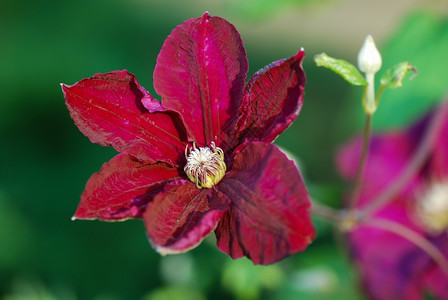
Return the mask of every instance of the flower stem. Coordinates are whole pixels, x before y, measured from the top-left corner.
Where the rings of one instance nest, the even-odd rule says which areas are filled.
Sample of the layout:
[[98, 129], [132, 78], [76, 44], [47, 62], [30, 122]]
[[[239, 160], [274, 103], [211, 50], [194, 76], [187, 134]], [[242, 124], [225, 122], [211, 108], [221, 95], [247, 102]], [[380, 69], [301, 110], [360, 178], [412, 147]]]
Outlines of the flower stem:
[[443, 105], [436, 110], [435, 114], [432, 118], [418, 147], [407, 166], [398, 177], [391, 185], [368, 204], [359, 212], [359, 216], [361, 219], [371, 215], [392, 200], [397, 193], [401, 190], [422, 166], [430, 154], [430, 153], [442, 127], [445, 119], [448, 113], [448, 100]]
[[319, 216], [333, 223], [338, 224], [342, 221], [343, 218], [340, 211], [332, 208], [326, 205], [324, 205], [312, 200], [311, 212], [315, 215]]
[[367, 114], [372, 114], [376, 111], [377, 105], [376, 107], [375, 94], [375, 83], [374, 81], [375, 73], [366, 73], [367, 88], [366, 92], [365, 105], [365, 109]]
[[406, 239], [414, 244], [419, 247], [429, 255], [441, 269], [445, 274], [448, 278], [448, 263], [442, 252], [428, 240], [422, 236], [418, 233], [399, 223], [387, 219], [379, 218], [363, 220], [362, 224], [367, 226], [374, 227], [388, 231], [396, 234]]
[[375, 106], [378, 107], [379, 102], [383, 92], [384, 92], [385, 89], [383, 85], [380, 85], [379, 90], [378, 88], [377, 94], [375, 100]]
[[369, 146], [370, 142], [371, 128], [372, 118], [372, 114], [366, 114], [366, 116], [363, 137], [363, 144], [361, 156], [358, 167], [357, 172], [349, 201], [349, 211], [353, 212], [360, 194], [364, 173], [365, 166], [366, 164]]

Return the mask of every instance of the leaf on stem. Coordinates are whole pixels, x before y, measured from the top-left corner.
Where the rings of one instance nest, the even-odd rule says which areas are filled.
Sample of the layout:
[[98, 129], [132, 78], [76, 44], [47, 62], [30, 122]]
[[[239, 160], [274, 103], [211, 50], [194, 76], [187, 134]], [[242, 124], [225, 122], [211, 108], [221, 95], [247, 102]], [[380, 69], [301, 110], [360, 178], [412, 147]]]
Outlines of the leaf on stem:
[[389, 69], [382, 75], [380, 80], [381, 88], [388, 88], [393, 89], [398, 88], [402, 86], [402, 82], [406, 75], [411, 71], [415, 74], [409, 79], [412, 79], [418, 75], [418, 71], [413, 65], [408, 62], [402, 62]]
[[362, 86], [366, 86], [367, 82], [358, 70], [354, 65], [344, 60], [338, 59], [333, 58], [324, 53], [315, 56], [314, 59], [317, 65], [318, 66], [322, 66], [327, 68], [331, 70], [339, 75], [348, 82], [353, 85]]

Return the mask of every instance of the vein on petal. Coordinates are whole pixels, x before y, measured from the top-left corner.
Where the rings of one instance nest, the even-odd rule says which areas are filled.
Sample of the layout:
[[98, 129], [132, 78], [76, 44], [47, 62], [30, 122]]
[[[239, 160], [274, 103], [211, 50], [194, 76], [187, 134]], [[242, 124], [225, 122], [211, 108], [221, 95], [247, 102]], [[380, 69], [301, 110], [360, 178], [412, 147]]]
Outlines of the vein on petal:
[[[157, 143], [161, 142], [162, 143], [173, 149], [177, 152], [179, 152], [175, 145], [163, 139], [154, 139], [154, 134], [150, 134], [152, 133], [144, 127], [130, 119], [125, 118], [119, 114], [84, 99], [83, 97], [72, 92], [73, 95], [80, 99], [85, 103], [89, 105], [98, 109], [104, 111], [109, 114], [113, 115], [119, 119], [129, 123], [140, 129], [142, 133], [147, 133], [144, 135], [133, 134], [136, 138], [144, 141], [151, 144], [150, 140], [156, 140]], [[179, 138], [164, 129], [160, 127], [154, 122], [146, 122], [141, 116], [137, 116], [139, 120], [148, 124], [148, 123], [166, 135], [169, 136], [175, 140], [181, 142]], [[115, 123], [107, 119], [103, 119], [103, 121], [116, 127], [119, 131], [126, 132], [119, 127], [117, 127]], [[128, 112], [133, 113], [132, 111], [126, 110]], [[124, 107], [120, 109], [125, 110]], [[86, 120], [83, 116], [82, 119]], [[79, 113], [77, 114], [81, 117]]]

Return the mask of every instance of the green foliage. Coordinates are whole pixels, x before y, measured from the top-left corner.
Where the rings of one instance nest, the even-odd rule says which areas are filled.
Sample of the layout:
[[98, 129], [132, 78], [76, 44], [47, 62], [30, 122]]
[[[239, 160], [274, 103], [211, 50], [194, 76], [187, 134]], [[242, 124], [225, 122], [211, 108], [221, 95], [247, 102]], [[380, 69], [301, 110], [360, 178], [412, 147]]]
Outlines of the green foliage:
[[[24, 278], [15, 278], [12, 284], [12, 289], [11, 293], [1, 298], [3, 300], [57, 300], [58, 298], [50, 292], [47, 289], [41, 282], [23, 279]], [[65, 293], [64, 296], [70, 296], [65, 298], [73, 299], [73, 295], [69, 293]]]
[[417, 69], [413, 65], [408, 62], [403, 62], [396, 65], [389, 69], [381, 76], [380, 81], [380, 88], [389, 89], [393, 89], [398, 88], [402, 86], [402, 81], [410, 71], [415, 72], [411, 78], [412, 80], [418, 73]]
[[254, 266], [253, 263], [246, 259], [242, 259], [237, 261], [228, 261], [224, 267], [222, 278], [223, 284], [230, 292], [236, 296], [236, 299], [245, 300], [250, 300], [259, 299], [261, 292], [263, 288], [274, 289], [280, 286], [285, 277], [284, 273], [277, 265], [265, 266]]
[[157, 289], [145, 296], [142, 300], [206, 300], [206, 297], [197, 291], [186, 287], [168, 286], [170, 287], [165, 287]]
[[339, 75], [348, 82], [353, 85], [359, 86], [363, 86], [367, 85], [367, 82], [358, 70], [354, 65], [346, 61], [341, 59], [337, 59], [330, 57], [325, 53], [320, 53], [322, 54], [316, 55], [314, 59], [317, 65], [317, 66], [321, 66], [327, 68], [331, 70]]
[[[15, 267], [20, 266], [24, 253], [26, 253], [26, 249], [32, 245], [32, 230], [24, 215], [13, 205], [11, 199], [8, 197], [0, 190], [0, 241], [1, 245], [0, 256], [0, 266], [7, 267]], [[10, 234], [12, 230], [15, 234]]]
[[381, 49], [384, 67], [392, 67], [399, 61], [408, 61], [419, 70], [419, 76], [414, 80], [400, 89], [385, 91], [382, 97], [381, 102], [375, 114], [373, 125], [374, 129], [381, 129], [406, 126], [436, 104], [444, 99], [448, 90], [448, 69], [445, 64], [448, 48], [448, 18], [437, 16], [432, 13], [418, 12], [408, 17], [391, 37], [385, 47]]

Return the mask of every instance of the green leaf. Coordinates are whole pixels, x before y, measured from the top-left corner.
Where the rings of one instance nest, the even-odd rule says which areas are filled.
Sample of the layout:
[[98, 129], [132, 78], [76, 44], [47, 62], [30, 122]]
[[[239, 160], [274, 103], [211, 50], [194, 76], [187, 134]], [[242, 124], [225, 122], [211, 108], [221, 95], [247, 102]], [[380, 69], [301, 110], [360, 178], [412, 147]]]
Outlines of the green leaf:
[[252, 262], [247, 259], [242, 259], [236, 261], [228, 260], [224, 266], [222, 276], [222, 280], [224, 287], [234, 295], [236, 299], [244, 299], [248, 300], [259, 299], [262, 289], [270, 289], [274, 290], [281, 285], [285, 278], [285, 274], [281, 268], [277, 265], [263, 266], [254, 266]]
[[413, 76], [409, 79], [412, 79], [418, 75], [418, 71], [413, 65], [408, 62], [401, 62], [386, 71], [382, 76], [380, 80], [380, 85], [381, 83], [382, 88], [388, 88], [393, 89], [398, 88], [402, 86], [402, 82], [405, 77], [410, 71], [414, 72]]
[[206, 300], [205, 296], [199, 291], [194, 290], [187, 286], [177, 286], [172, 286], [161, 287], [152, 291], [143, 297], [143, 300]]
[[367, 85], [367, 82], [358, 70], [354, 65], [344, 60], [338, 59], [333, 58], [324, 53], [315, 56], [314, 59], [317, 65], [318, 66], [322, 66], [327, 68], [333, 71], [339, 75], [352, 85], [363, 86]]
[[[405, 18], [395, 33], [385, 45], [381, 52], [383, 57], [383, 66], [387, 68], [393, 66], [400, 61], [408, 61], [418, 68], [419, 74], [414, 80], [412, 84], [407, 84], [402, 88], [383, 94], [381, 98], [381, 102], [375, 114], [373, 125], [373, 130], [382, 130], [408, 126], [437, 103], [445, 99], [448, 86], [448, 69], [445, 63], [448, 50], [448, 19], [426, 12], [418, 11]], [[358, 122], [362, 122], [363, 115]]]

